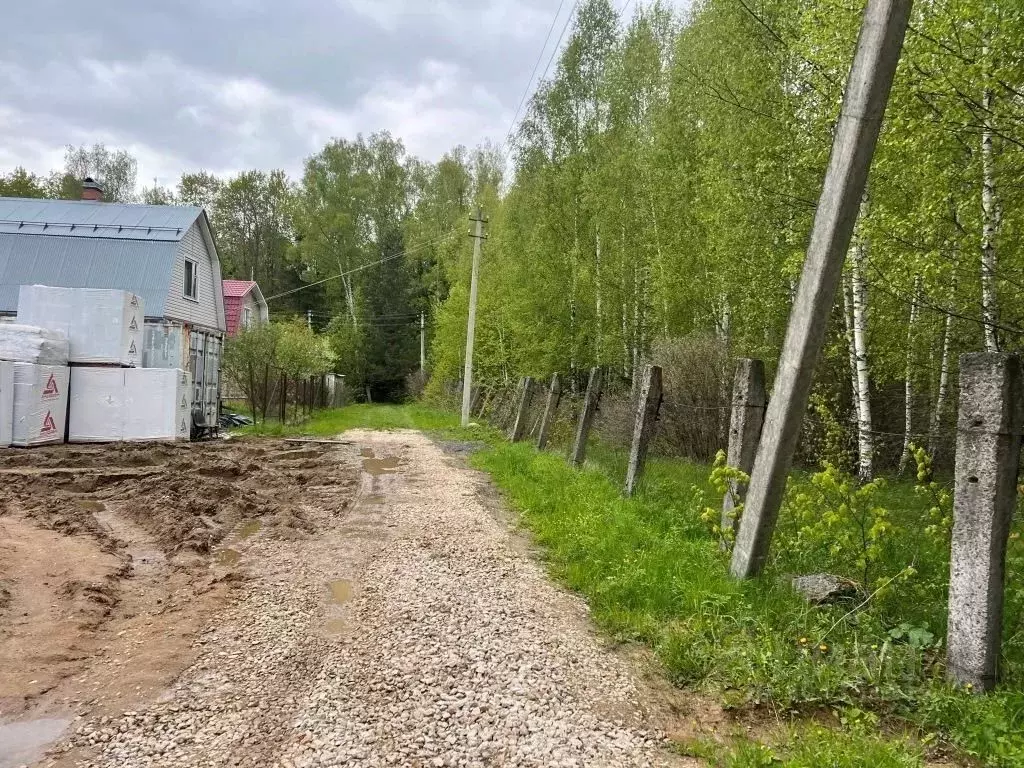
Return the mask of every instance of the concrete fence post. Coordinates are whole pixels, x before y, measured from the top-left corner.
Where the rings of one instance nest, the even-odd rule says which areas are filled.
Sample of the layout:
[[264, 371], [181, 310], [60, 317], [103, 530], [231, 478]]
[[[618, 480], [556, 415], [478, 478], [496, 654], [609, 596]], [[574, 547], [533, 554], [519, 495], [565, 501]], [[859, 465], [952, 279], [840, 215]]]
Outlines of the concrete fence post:
[[832, 150], [813, 221], [799, 286], [793, 305], [759, 447], [756, 454], [743, 515], [736, 538], [730, 570], [734, 577], [744, 579], [759, 575], [766, 561], [811, 391], [814, 371], [825, 339], [827, 325], [841, 277], [843, 264], [852, 236], [902, 46], [913, 0], [866, 0], [857, 47], [833, 138]]
[[649, 444], [653, 434], [662, 400], [662, 370], [660, 366], [646, 365], [636, 401], [636, 417], [625, 485], [625, 495], [632, 496], [643, 473]]
[[[753, 468], [757, 447], [763, 424], [767, 400], [765, 384], [764, 363], [757, 359], [742, 358], [737, 360], [732, 397], [727, 459], [727, 466], [738, 469], [749, 476]], [[732, 481], [723, 501], [721, 527], [723, 532], [734, 529], [733, 510], [742, 503], [746, 492], [746, 484]]]
[[518, 406], [510, 437], [511, 442], [521, 442], [525, 436], [530, 405], [532, 400], [534, 387], [532, 377], [527, 376], [522, 379], [521, 392]]
[[955, 462], [954, 520], [951, 555], [947, 649], [947, 674], [953, 682], [972, 685], [976, 691], [988, 691], [996, 685], [1002, 634], [1006, 550], [1016, 502], [1018, 470], [1024, 425], [1024, 376], [1019, 356], [1001, 353], [971, 353], [960, 357], [960, 397]]
[[557, 373], [552, 376], [544, 412], [541, 420], [537, 442], [537, 450], [544, 450], [547, 443], [551, 426], [555, 419], [561, 396], [561, 382]]
[[598, 405], [601, 393], [602, 381], [602, 373], [600, 368], [596, 367], [591, 369], [586, 395], [580, 415], [574, 444], [571, 457], [572, 464], [577, 467], [581, 466], [585, 459], [587, 440]]

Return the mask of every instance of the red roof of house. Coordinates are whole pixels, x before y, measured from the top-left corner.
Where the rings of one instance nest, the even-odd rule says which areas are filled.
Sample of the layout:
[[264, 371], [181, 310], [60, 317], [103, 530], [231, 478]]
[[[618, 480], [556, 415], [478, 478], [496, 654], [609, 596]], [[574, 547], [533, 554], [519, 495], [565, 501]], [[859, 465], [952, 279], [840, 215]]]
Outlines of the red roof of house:
[[233, 280], [223, 280], [223, 291], [226, 328], [228, 337], [234, 336], [237, 332], [241, 323], [241, 311], [243, 299], [258, 285], [255, 281]]
[[231, 279], [222, 280], [223, 284], [223, 294], [225, 298], [229, 297], [236, 298], [242, 298], [250, 292], [258, 284], [254, 281], [237, 280]]

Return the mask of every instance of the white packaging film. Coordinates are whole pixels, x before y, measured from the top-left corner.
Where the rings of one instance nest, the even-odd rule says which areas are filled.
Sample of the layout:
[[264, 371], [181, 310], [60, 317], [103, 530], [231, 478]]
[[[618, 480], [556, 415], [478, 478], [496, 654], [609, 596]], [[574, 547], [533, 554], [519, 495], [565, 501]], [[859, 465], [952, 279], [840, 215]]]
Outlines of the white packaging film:
[[73, 369], [69, 438], [71, 442], [99, 442], [165, 440], [189, 440], [191, 429], [192, 384], [190, 372], [178, 369], [155, 369], [139, 368], [113, 369], [77, 367]]
[[0, 360], [41, 365], [68, 365], [69, 344], [65, 335], [60, 332], [30, 325], [6, 323], [0, 323]]
[[69, 442], [114, 442], [123, 440], [125, 399], [125, 368], [86, 367], [79, 366], [71, 368], [68, 437]]
[[191, 428], [192, 389], [191, 373], [180, 369], [141, 369], [124, 370], [126, 386], [125, 406], [124, 440], [189, 440]]
[[69, 368], [65, 366], [37, 365], [26, 363], [13, 363], [13, 423], [12, 444], [21, 447], [64, 442], [68, 402]]
[[13, 438], [13, 389], [14, 383], [13, 378], [14, 374], [13, 363], [6, 361], [0, 361], [0, 448], [10, 446]]
[[142, 364], [144, 324], [144, 307], [141, 298], [131, 292], [113, 289], [67, 288], [36, 285], [24, 286], [19, 288], [18, 321], [64, 333], [69, 341], [69, 362], [90, 364], [105, 363], [128, 365]]

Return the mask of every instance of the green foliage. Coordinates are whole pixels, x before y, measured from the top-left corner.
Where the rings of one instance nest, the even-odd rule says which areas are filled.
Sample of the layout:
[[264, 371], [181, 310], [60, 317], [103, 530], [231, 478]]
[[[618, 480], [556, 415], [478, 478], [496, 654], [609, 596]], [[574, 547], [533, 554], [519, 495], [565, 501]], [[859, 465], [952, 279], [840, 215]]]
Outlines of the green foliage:
[[241, 388], [249, 405], [254, 421], [260, 418], [265, 422], [274, 387], [277, 383], [276, 363], [281, 332], [277, 324], [256, 324], [249, 327], [240, 329], [237, 335], [225, 341], [222, 363], [223, 374]]
[[332, 370], [335, 358], [328, 339], [313, 332], [306, 324], [299, 321], [278, 324], [278, 341], [276, 350], [275, 365], [282, 372], [291, 378], [302, 378], [322, 374]]

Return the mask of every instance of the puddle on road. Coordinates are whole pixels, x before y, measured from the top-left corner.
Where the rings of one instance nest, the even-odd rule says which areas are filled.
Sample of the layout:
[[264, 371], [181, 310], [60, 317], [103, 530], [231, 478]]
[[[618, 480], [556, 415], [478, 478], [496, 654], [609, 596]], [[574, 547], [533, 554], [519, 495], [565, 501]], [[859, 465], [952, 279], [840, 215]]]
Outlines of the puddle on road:
[[237, 550], [231, 549], [222, 549], [217, 551], [216, 556], [216, 560], [220, 565], [229, 566], [237, 564], [241, 560], [241, 555]]
[[344, 603], [351, 599], [352, 595], [352, 583], [348, 580], [337, 580], [329, 583], [332, 602], [340, 604]]
[[342, 634], [346, 628], [346, 622], [342, 619], [332, 619], [327, 621], [325, 629], [328, 634], [335, 635]]
[[400, 463], [399, 457], [385, 457], [383, 458], [364, 458], [362, 463], [364, 471], [371, 475], [376, 476], [384, 474], [391, 474], [395, 473]]
[[42, 719], [4, 724], [0, 725], [0, 768], [10, 768], [33, 763], [40, 759], [47, 748], [59, 739], [70, 723], [71, 719], [43, 718]]
[[360, 451], [360, 455], [363, 459], [362, 465], [364, 471], [373, 476], [378, 476], [384, 474], [391, 474], [395, 472], [399, 466], [400, 462], [399, 458], [394, 456], [376, 458], [373, 448], [364, 447]]
[[243, 540], [247, 539], [258, 533], [261, 528], [261, 522], [258, 520], [253, 520], [245, 523], [239, 528], [239, 538]]
[[96, 513], [104, 512], [106, 508], [104, 503], [99, 501], [87, 499], [76, 499], [76, 503], [83, 509], [89, 512]]
[[363, 497], [362, 499], [365, 503], [372, 504], [383, 504], [385, 501], [385, 496], [382, 494], [373, 494]]

